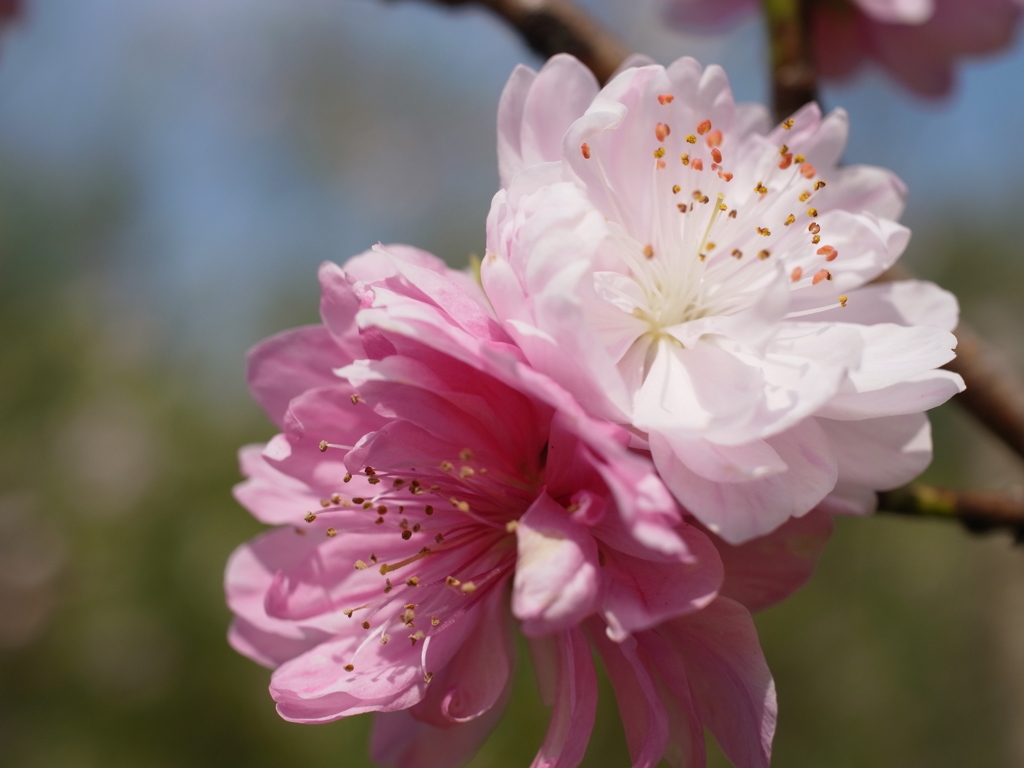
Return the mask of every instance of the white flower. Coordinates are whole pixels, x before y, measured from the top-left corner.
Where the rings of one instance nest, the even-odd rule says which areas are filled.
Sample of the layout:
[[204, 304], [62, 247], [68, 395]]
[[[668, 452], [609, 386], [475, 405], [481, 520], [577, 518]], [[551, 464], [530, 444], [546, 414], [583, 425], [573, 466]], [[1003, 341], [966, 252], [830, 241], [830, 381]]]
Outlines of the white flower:
[[687, 59], [626, 70], [600, 91], [590, 73], [574, 58], [559, 55], [537, 73], [520, 66], [505, 89], [499, 113], [499, 158], [503, 188], [493, 200], [481, 280], [498, 316], [534, 366], [568, 388], [591, 413], [631, 427], [634, 447], [650, 451], [658, 469], [681, 503], [708, 527], [734, 544], [764, 534], [820, 504], [830, 511], [864, 513], [874, 509], [876, 489], [894, 488], [917, 475], [931, 459], [930, 431], [924, 412], [963, 389], [959, 376], [936, 368], [951, 360], [958, 306], [951, 294], [919, 280], [865, 286], [898, 259], [910, 235], [897, 221], [906, 189], [888, 170], [863, 166], [838, 167], [849, 126], [841, 109], [824, 118], [812, 103], [769, 132], [763, 107], [735, 104], [724, 71]]

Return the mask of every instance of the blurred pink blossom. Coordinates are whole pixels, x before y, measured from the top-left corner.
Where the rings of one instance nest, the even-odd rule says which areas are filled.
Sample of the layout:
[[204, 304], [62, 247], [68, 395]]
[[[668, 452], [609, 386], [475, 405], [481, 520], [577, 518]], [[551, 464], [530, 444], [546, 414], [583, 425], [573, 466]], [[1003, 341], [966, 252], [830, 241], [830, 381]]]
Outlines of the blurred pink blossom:
[[533, 366], [569, 390], [590, 414], [626, 426], [634, 449], [650, 451], [660, 475], [689, 513], [731, 543], [758, 537], [820, 505], [832, 512], [873, 512], [876, 490], [897, 487], [919, 474], [931, 459], [931, 439], [925, 410], [941, 403], [963, 388], [959, 376], [937, 368], [952, 359], [958, 310], [954, 297], [926, 281], [866, 285], [896, 262], [910, 235], [897, 221], [906, 191], [898, 178], [882, 168], [838, 165], [847, 138], [847, 115], [840, 109], [824, 118], [814, 103], [772, 129], [761, 106], [735, 104], [724, 71], [689, 60], [627, 69], [601, 90], [588, 70], [571, 56], [556, 56], [539, 73], [519, 66], [506, 87], [499, 110], [498, 143], [502, 186], [492, 203], [481, 281], [498, 318]]
[[[871, 58], [906, 88], [924, 96], [941, 96], [949, 92], [953, 84], [955, 59], [962, 56], [990, 53], [1011, 44], [1024, 4], [1021, 0], [809, 0], [811, 5], [811, 35], [818, 72], [828, 78], [848, 77]], [[744, 14], [756, 12], [761, 5], [753, 0], [665, 0], [667, 15], [683, 30], [720, 25]]]
[[[737, 766], [767, 766], [775, 720], [775, 691], [746, 606], [760, 609], [781, 599], [807, 579], [831, 528], [829, 516], [818, 512], [744, 548], [733, 548], [687, 523], [647, 457], [629, 450], [626, 430], [588, 416], [561, 387], [532, 369], [490, 313], [476, 283], [415, 248], [390, 246], [351, 260], [344, 270], [328, 263], [321, 270], [323, 325], [292, 330], [263, 342], [250, 353], [249, 380], [254, 396], [283, 431], [266, 445], [244, 448], [238, 498], [260, 521], [278, 527], [234, 552], [225, 577], [229, 605], [236, 615], [229, 637], [236, 650], [275, 670], [270, 689], [283, 718], [309, 724], [376, 710], [372, 751], [377, 762], [406, 768], [449, 768], [470, 757], [503, 712], [515, 662], [514, 625], [529, 638], [544, 698], [553, 708], [551, 726], [533, 765], [573, 767], [582, 760], [596, 712], [597, 683], [590, 648], [596, 648], [610, 674], [636, 765], [655, 765], [672, 741], [692, 765], [702, 764], [705, 725]], [[733, 574], [723, 575], [723, 561], [736, 563]]]

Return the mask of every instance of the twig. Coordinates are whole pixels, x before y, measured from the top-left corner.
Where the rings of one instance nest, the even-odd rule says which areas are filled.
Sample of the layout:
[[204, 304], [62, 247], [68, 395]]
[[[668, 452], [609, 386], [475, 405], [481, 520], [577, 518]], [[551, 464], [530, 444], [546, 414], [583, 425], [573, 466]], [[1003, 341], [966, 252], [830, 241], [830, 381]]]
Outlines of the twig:
[[776, 119], [780, 121], [791, 115], [805, 104], [817, 100], [817, 80], [813, 60], [813, 49], [810, 37], [809, 14], [811, 3], [806, 0], [764, 0], [764, 8], [767, 18], [771, 51], [773, 108]]
[[486, 8], [501, 18], [519, 33], [530, 48], [546, 59], [558, 53], [571, 53], [588, 67], [602, 84], [608, 81], [614, 72], [630, 53], [620, 40], [599, 25], [589, 14], [569, 0], [435, 0], [438, 4], [454, 6], [475, 4]]
[[1016, 543], [1024, 543], [1024, 494], [1011, 495], [984, 491], [958, 491], [917, 484], [912, 484], [903, 488], [878, 494], [880, 513], [884, 513], [957, 520], [973, 533], [983, 533], [1003, 529], [1013, 533]]

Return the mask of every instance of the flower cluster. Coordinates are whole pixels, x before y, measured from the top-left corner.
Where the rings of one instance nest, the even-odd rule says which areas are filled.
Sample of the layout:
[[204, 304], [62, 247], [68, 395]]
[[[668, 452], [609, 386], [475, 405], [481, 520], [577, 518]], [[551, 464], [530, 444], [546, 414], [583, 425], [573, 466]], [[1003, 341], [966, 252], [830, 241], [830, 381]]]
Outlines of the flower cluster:
[[596, 653], [616, 692], [634, 765], [703, 765], [705, 727], [737, 767], [768, 766], [776, 715], [774, 687], [749, 614], [787, 597], [807, 579], [831, 530], [831, 512], [869, 512], [876, 489], [892, 487], [919, 473], [931, 455], [927, 420], [922, 412], [960, 389], [958, 377], [935, 369], [951, 358], [954, 299], [926, 282], [865, 285], [897, 259], [908, 233], [895, 222], [904, 192], [897, 179], [878, 169], [837, 165], [847, 131], [843, 113], [824, 118], [811, 106], [769, 131], [760, 109], [735, 105], [722, 70], [688, 60], [628, 69], [602, 90], [577, 60], [557, 56], [538, 73], [520, 67], [506, 89], [498, 118], [502, 189], [493, 200], [479, 280], [408, 246], [379, 246], [344, 265], [321, 267], [321, 325], [293, 330], [260, 343], [249, 355], [249, 382], [255, 397], [282, 431], [265, 445], [243, 448], [238, 500], [272, 530], [234, 552], [226, 575], [233, 647], [274, 670], [270, 692], [284, 718], [311, 724], [376, 711], [372, 751], [377, 762], [402, 768], [449, 768], [469, 758], [501, 715], [515, 665], [517, 628], [527, 639], [552, 721], [533, 765], [571, 768], [582, 761], [596, 712]]

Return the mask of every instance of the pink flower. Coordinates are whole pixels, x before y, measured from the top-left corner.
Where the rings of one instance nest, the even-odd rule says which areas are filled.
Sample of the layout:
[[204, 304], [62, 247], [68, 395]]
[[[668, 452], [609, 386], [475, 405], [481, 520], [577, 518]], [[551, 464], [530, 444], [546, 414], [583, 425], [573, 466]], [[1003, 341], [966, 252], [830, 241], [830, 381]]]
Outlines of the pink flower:
[[[775, 718], [774, 689], [745, 604], [758, 608], [779, 600], [805, 581], [830, 530], [827, 514], [814, 515], [746, 548], [734, 549], [688, 525], [648, 459], [628, 449], [625, 429], [588, 417], [560, 386], [530, 368], [485, 307], [477, 285], [426, 254], [400, 245], [352, 259], [343, 271], [330, 263], [321, 268], [323, 326], [303, 328], [268, 339], [250, 354], [250, 382], [254, 395], [284, 432], [264, 446], [243, 449], [240, 462], [248, 479], [236, 489], [237, 498], [261, 521], [279, 527], [234, 552], [225, 578], [229, 605], [236, 615], [229, 637], [237, 651], [274, 668], [271, 691], [283, 718], [317, 723], [368, 711], [378, 712], [372, 747], [376, 761], [405, 768], [449, 768], [468, 758], [501, 715], [515, 661], [514, 624], [529, 638], [546, 698], [553, 706], [552, 723], [534, 765], [575, 767], [583, 756], [595, 715], [597, 687], [590, 646], [596, 646], [616, 688], [636, 765], [655, 766], [671, 739], [699, 765], [706, 725], [738, 766], [767, 766]], [[723, 560], [738, 563], [723, 585]]]
[[824, 118], [812, 103], [769, 132], [762, 107], [735, 104], [723, 70], [682, 58], [667, 69], [654, 65], [626, 70], [600, 91], [590, 73], [572, 57], [558, 56], [537, 73], [519, 66], [505, 89], [499, 112], [499, 160], [503, 187], [492, 203], [481, 280], [497, 316], [533, 366], [562, 385], [593, 415], [626, 426], [634, 449], [649, 450], [661, 476], [688, 512], [729, 542], [739, 543], [764, 534], [820, 504], [835, 512], [869, 513], [875, 506], [875, 490], [897, 487], [920, 473], [931, 459], [929, 424], [923, 413], [962, 389], [960, 377], [936, 368], [952, 359], [958, 306], [951, 295], [924, 281], [865, 285], [894, 263], [910, 234], [895, 221], [903, 208], [904, 186], [882, 168], [838, 166], [847, 135], [847, 115], [839, 110]]
[[[848, 77], [869, 59], [873, 59], [908, 89], [925, 96], [940, 96], [949, 92], [953, 83], [954, 60], [961, 56], [991, 53], [1010, 44], [1024, 4], [1019, 0], [842, 0], [812, 2], [811, 31], [816, 67], [821, 75], [830, 78]], [[665, 0], [667, 15], [683, 29], [721, 24], [745, 13], [756, 12], [760, 6], [752, 0]]]

